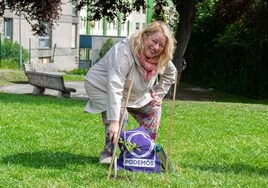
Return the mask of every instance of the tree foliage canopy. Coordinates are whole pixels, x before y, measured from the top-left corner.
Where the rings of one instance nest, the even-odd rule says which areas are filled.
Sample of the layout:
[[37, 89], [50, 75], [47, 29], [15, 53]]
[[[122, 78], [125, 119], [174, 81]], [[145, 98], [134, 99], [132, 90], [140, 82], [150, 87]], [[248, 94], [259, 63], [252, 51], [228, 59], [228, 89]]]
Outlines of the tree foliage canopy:
[[[121, 16], [122, 21], [126, 21], [127, 16], [133, 11], [135, 10], [139, 12], [141, 8], [145, 9], [146, 5], [145, 0], [137, 0], [132, 2], [128, 1], [107, 0], [103, 1], [85, 0], [78, 0], [77, 3], [77, 9], [79, 10], [83, 7], [88, 7], [89, 15], [89, 20], [99, 20], [103, 18], [105, 16], [108, 21], [111, 22], [115, 20], [116, 18], [120, 18]], [[70, 0], [75, 4], [76, 0]]]
[[9, 0], [5, 1], [1, 1], [0, 4], [0, 16], [4, 16], [3, 15], [6, 9], [8, 9], [13, 12], [14, 12], [19, 16], [23, 16], [31, 25], [33, 30], [36, 34], [41, 35], [45, 34], [46, 30], [44, 23], [50, 23], [52, 27], [53, 26], [55, 22], [59, 19], [61, 10], [61, 6], [62, 4], [61, 0], [15, 0], [17, 1], [12, 0]]
[[[199, 7], [198, 14], [201, 12], [202, 16], [197, 16], [191, 38], [186, 53], [186, 60], [188, 64], [186, 71], [182, 78], [184, 81], [213, 88], [226, 93], [232, 93], [253, 98], [263, 99], [268, 97], [268, 57], [267, 53], [268, 49], [268, 23], [267, 19], [268, 13], [268, 5], [267, 0], [255, 0], [252, 5], [249, 1], [235, 0], [231, 1], [223, 0], [218, 0], [213, 7], [208, 8], [205, 6]], [[236, 8], [236, 3], [241, 3], [238, 10]]]
[[[22, 16], [30, 23], [35, 34], [41, 35], [45, 34], [45, 27], [43, 23], [50, 23], [52, 27], [53, 27], [60, 17], [62, 12], [61, 6], [64, 4], [62, 0], [9, 0], [5, 1], [0, 1], [0, 16], [4, 16], [3, 15], [6, 9], [8, 9], [13, 12], [17, 15]], [[93, 20], [98, 21], [105, 17], [107, 21], [112, 22], [117, 19], [119, 19], [124, 22], [129, 15], [134, 11], [139, 11], [148, 8], [147, 1], [143, 0], [136, 0], [132, 1], [122, 0], [119, 1], [115, 0], [69, 0], [68, 3], [72, 3], [77, 6], [77, 10], [81, 10], [82, 7], [87, 7], [89, 12], [88, 16], [88, 20]], [[163, 14], [164, 7], [168, 6], [168, 0], [154, 0], [154, 7], [149, 8], [155, 8], [155, 15], [157, 16]], [[182, 7], [184, 0], [173, 0], [176, 8]], [[161, 17], [158, 18], [161, 19]]]

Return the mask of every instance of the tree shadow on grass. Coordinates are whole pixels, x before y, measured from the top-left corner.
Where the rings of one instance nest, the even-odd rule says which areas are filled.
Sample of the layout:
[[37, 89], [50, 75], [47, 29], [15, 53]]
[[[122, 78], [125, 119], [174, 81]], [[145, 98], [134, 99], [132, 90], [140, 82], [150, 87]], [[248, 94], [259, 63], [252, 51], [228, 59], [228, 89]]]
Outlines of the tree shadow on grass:
[[210, 164], [212, 165], [206, 164], [202, 165], [186, 164], [182, 164], [182, 167], [187, 168], [193, 168], [191, 169], [206, 171], [210, 171], [218, 173], [232, 173], [236, 174], [253, 175], [265, 176], [266, 178], [268, 175], [268, 168], [266, 167], [261, 167], [253, 166], [248, 164], [240, 163], [235, 163], [233, 164], [227, 165]]
[[14, 155], [10, 155], [5, 157], [4, 156], [0, 163], [7, 164], [11, 164], [20, 165], [33, 168], [50, 168], [61, 169], [65, 168], [69, 165], [81, 165], [94, 164], [98, 164], [98, 158], [96, 157], [80, 155], [73, 154], [69, 152], [49, 151], [40, 151], [38, 152], [31, 152], [19, 153]]

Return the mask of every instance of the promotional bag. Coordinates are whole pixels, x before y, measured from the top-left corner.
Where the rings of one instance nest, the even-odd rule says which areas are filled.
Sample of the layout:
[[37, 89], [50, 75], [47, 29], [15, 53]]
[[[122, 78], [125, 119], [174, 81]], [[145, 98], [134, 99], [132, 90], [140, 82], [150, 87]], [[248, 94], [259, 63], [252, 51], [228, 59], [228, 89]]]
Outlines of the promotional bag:
[[139, 126], [138, 128], [128, 131], [122, 132], [120, 135], [119, 143], [118, 144], [121, 151], [118, 159], [117, 160], [117, 168], [135, 172], [160, 173], [161, 169], [161, 162], [157, 154], [156, 147], [156, 145], [154, 141], [149, 135], [147, 131], [145, 130], [143, 126]]

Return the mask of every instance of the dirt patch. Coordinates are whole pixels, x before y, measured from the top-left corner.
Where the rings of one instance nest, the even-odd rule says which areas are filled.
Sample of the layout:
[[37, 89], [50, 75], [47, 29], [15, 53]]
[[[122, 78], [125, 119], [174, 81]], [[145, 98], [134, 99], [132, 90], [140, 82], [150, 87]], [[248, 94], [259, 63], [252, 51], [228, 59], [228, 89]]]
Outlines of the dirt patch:
[[184, 83], [181, 83], [178, 88], [177, 91], [176, 99], [183, 100], [188, 100], [205, 101], [210, 101], [215, 99], [216, 97], [216, 92], [211, 88], [203, 88], [199, 87]]

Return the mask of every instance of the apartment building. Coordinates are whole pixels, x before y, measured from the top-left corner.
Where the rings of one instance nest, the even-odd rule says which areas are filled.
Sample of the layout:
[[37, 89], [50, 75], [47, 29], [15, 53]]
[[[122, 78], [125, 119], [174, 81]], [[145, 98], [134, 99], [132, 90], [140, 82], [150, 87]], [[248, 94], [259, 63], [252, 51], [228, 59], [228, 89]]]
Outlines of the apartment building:
[[[101, 48], [106, 41], [110, 38], [112, 38], [114, 44], [135, 32], [145, 27], [145, 25], [151, 21], [151, 9], [147, 10], [148, 11], [141, 9], [139, 12], [135, 11], [130, 14], [125, 22], [120, 22], [118, 19], [111, 23], [107, 22], [105, 18], [97, 21], [87, 21], [87, 12], [88, 12], [85, 6], [80, 12], [80, 27], [79, 31], [80, 35], [80, 47], [79, 64], [81, 68], [89, 67], [96, 63], [96, 59], [98, 59]], [[147, 1], [152, 4], [152, 0]]]
[[28, 50], [30, 55], [29, 62], [34, 64], [38, 64], [45, 69], [48, 68], [52, 68], [59, 71], [70, 70], [74, 69], [78, 67], [79, 47], [79, 15], [76, 11], [74, 6], [66, 0], [63, 0], [64, 4], [63, 3], [62, 10], [60, 19], [53, 30], [47, 24], [48, 34], [45, 36], [36, 36], [32, 31], [30, 24], [22, 17], [15, 15], [15, 13], [11, 12], [6, 9], [4, 16], [0, 18], [0, 31], [2, 38], [8, 38], [21, 44], [24, 48]]
[[[2, 38], [8, 38], [21, 44], [24, 49], [28, 50], [30, 55], [29, 62], [33, 64], [38, 64], [38, 67], [43, 67], [43, 69], [54, 69], [58, 71], [63, 71], [72, 70], [78, 68], [88, 68], [95, 63], [102, 46], [108, 38], [112, 38], [115, 43], [121, 40], [132, 33], [143, 28], [146, 24], [150, 22], [151, 10], [135, 12], [128, 16], [127, 21], [123, 23], [117, 20], [113, 23], [109, 23], [104, 19], [97, 21], [87, 21], [87, 9], [85, 6], [81, 11], [77, 12], [74, 4], [72, 4], [67, 0], [61, 0], [63, 1], [61, 16], [54, 29], [52, 29], [47, 25], [49, 33], [45, 36], [35, 36], [30, 25], [23, 17], [20, 17], [11, 12], [6, 9], [4, 16], [0, 18], [0, 31]], [[152, 0], [147, 0], [147, 3], [152, 5]]]
[[142, 28], [148, 23], [147, 18], [146, 10], [140, 10], [139, 12], [135, 11], [130, 14], [125, 22], [120, 22], [116, 20], [112, 23], [107, 22], [104, 18], [98, 21], [93, 21], [95, 23], [92, 23], [92, 21], [87, 21], [87, 12], [86, 8], [83, 8], [80, 12], [80, 32], [78, 32], [82, 35], [86, 35], [86, 34], [90, 35], [113, 36], [127, 36], [134, 32], [141, 29]]

